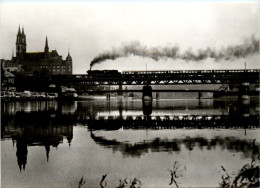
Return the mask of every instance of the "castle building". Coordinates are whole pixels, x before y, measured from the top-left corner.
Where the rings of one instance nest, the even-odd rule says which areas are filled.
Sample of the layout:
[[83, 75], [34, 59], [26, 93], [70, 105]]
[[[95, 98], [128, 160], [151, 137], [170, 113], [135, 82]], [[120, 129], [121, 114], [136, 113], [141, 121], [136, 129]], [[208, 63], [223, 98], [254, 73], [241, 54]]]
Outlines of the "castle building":
[[26, 36], [24, 32], [24, 28], [22, 28], [22, 33], [19, 25], [16, 41], [16, 58], [13, 53], [11, 60], [1, 60], [2, 69], [5, 71], [18, 72], [26, 76], [37, 76], [60, 75], [72, 75], [72, 58], [69, 52], [65, 60], [63, 60], [56, 50], [49, 51], [48, 40], [46, 36], [44, 51], [42, 52], [27, 52], [26, 47], [27, 49]]

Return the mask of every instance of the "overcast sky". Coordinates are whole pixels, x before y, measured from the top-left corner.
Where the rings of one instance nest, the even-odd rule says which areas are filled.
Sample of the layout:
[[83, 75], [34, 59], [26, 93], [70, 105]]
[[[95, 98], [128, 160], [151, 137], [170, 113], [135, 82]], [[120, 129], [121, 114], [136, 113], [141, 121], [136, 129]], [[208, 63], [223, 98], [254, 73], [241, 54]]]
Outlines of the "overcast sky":
[[[117, 49], [124, 44], [138, 41], [139, 44], [148, 48], [155, 47], [172, 47], [177, 46], [180, 50], [180, 54], [191, 49], [195, 54], [198, 49], [204, 49], [207, 47], [218, 50], [234, 45], [239, 45], [243, 43], [254, 35], [257, 40], [259, 39], [259, 4], [257, 1], [253, 2], [237, 2], [223, 3], [197, 2], [193, 3], [189, 2], [182, 3], [164, 2], [110, 2], [109, 3], [101, 2], [97, 3], [93, 2], [69, 4], [70, 3], [32, 4], [1, 4], [1, 26], [1, 52], [0, 57], [6, 59], [10, 59], [15, 48], [16, 36], [19, 24], [24, 26], [25, 33], [27, 38], [27, 52], [44, 51], [45, 39], [47, 35], [50, 50], [57, 49], [58, 53], [65, 59], [69, 50], [73, 60], [73, 73], [85, 73], [90, 67], [90, 62], [101, 53]], [[259, 52], [247, 56], [229, 60], [223, 59], [216, 61], [212, 58], [208, 58], [198, 61], [169, 58], [164, 58], [157, 61], [150, 58], [141, 57], [132, 55], [112, 60], [108, 60], [94, 66], [93, 69], [145, 70], [146, 64], [148, 69], [208, 69], [243, 68], [246, 60], [248, 68], [259, 68]]]

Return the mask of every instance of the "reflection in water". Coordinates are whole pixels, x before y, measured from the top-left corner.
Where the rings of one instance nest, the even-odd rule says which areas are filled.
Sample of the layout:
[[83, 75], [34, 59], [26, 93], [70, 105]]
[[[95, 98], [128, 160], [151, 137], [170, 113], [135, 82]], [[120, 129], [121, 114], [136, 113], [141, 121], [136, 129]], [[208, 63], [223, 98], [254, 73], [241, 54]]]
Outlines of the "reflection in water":
[[16, 102], [2, 103], [2, 114], [10, 115], [14, 115], [18, 112], [23, 112], [27, 113], [34, 112], [46, 111], [49, 113], [57, 113], [70, 115], [83, 115], [96, 116], [103, 113], [107, 115], [118, 116], [131, 115], [129, 116], [138, 115], [165, 115], [169, 114], [196, 115], [240, 115], [242, 114], [259, 115], [259, 100], [253, 100], [248, 104], [238, 103], [237, 101], [219, 100], [203, 100], [199, 102], [199, 100], [172, 100], [156, 101], [152, 103], [143, 103], [140, 101], [128, 101], [120, 100], [98, 101], [92, 100], [94, 101], [86, 101], [78, 102], [76, 101], [68, 103], [69, 102], [64, 103], [55, 101], [40, 101], [20, 102]]
[[55, 147], [57, 148], [60, 143], [63, 143], [63, 139], [64, 135], [66, 137], [69, 144], [70, 146], [73, 135], [73, 129], [72, 125], [64, 126], [58, 126], [52, 125], [50, 122], [50, 125], [45, 127], [32, 125], [31, 126], [19, 127], [14, 126], [12, 129], [12, 133], [7, 134], [6, 132], [5, 137], [11, 137], [14, 144], [16, 141], [17, 152], [16, 152], [18, 164], [21, 171], [21, 166], [24, 170], [26, 164], [28, 151], [27, 148], [29, 146], [44, 146], [46, 151], [46, 155], [47, 161], [48, 163], [49, 158], [50, 146]]
[[101, 116], [96, 118], [94, 117], [87, 117], [83, 116], [79, 118], [79, 122], [83, 124], [87, 124], [90, 130], [108, 130], [131, 129], [166, 129], [187, 128], [194, 129], [217, 128], [245, 128], [245, 132], [247, 128], [258, 128], [259, 124], [259, 116], [253, 115], [255, 116], [247, 116], [245, 117], [237, 115], [229, 116], [222, 115], [216, 116], [201, 116], [194, 115], [190, 116], [170, 116], [172, 117], [166, 116], [138, 116], [132, 117], [130, 116], [123, 118], [111, 116], [105, 117], [107, 116]]
[[27, 161], [27, 156], [28, 152], [27, 147], [27, 143], [25, 143], [23, 139], [19, 140], [21, 139], [17, 140], [17, 153], [16, 151], [17, 160], [20, 171], [21, 171], [22, 167], [24, 171], [25, 169], [25, 168]]
[[121, 142], [114, 139], [109, 140], [101, 136], [96, 136], [92, 131], [91, 134], [91, 138], [98, 144], [107, 148], [111, 148], [115, 151], [120, 151], [125, 156], [135, 157], [139, 157], [145, 153], [154, 152], [175, 152], [179, 153], [183, 145], [187, 150], [191, 151], [195, 148], [199, 148], [201, 150], [213, 150], [217, 147], [221, 148], [221, 150], [228, 150], [231, 152], [243, 152], [244, 156], [247, 157], [254, 153], [259, 153], [260, 145], [252, 144], [252, 141], [244, 140], [233, 137], [226, 137], [222, 138], [219, 136], [213, 138], [209, 140], [209, 139], [202, 137], [196, 137], [194, 138], [188, 137], [177, 139], [170, 139], [172, 140], [166, 139], [156, 138], [153, 140], [144, 140], [141, 142], [131, 144], [127, 142]]
[[143, 115], [144, 115], [148, 116], [152, 114], [152, 101], [143, 101], [142, 105], [143, 103]]
[[[152, 116], [152, 103], [143, 103], [142, 106], [144, 116], [138, 116], [134, 117], [129, 115], [125, 119], [123, 114], [133, 108], [134, 104], [124, 103], [125, 101], [120, 100], [115, 103], [100, 103], [96, 104], [90, 103], [87, 104], [74, 102], [68, 103], [59, 103], [55, 101], [37, 101], [21, 103], [18, 102], [2, 104], [2, 139], [12, 138], [15, 143], [16, 140], [17, 152], [17, 159], [19, 167], [24, 169], [26, 164], [28, 151], [26, 146], [45, 146], [47, 162], [49, 159], [50, 146], [56, 147], [62, 142], [65, 135], [70, 146], [73, 136], [73, 126], [78, 122], [88, 125], [89, 130], [107, 130], [132, 129], [171, 129], [188, 127], [190, 128], [239, 127], [246, 128], [249, 126], [258, 127], [259, 117], [255, 115], [247, 116], [243, 116], [244, 114], [255, 113], [252, 109], [256, 106], [253, 102], [250, 110], [250, 105], [239, 104], [241, 105], [230, 104], [225, 101], [201, 103], [182, 101], [177, 101], [175, 105], [169, 110], [171, 113], [182, 109], [183, 102], [185, 102], [185, 108], [193, 109], [199, 107], [203, 114], [203, 110], [216, 109], [226, 109], [231, 115], [207, 116], [190, 115], [182, 116]], [[244, 152], [246, 156], [252, 148], [254, 152], [258, 147], [253, 149], [248, 141], [236, 139], [231, 137], [222, 138], [218, 137], [209, 140], [204, 137], [176, 139], [171, 140], [156, 138], [152, 141], [146, 141], [132, 145], [128, 143], [120, 142], [113, 140], [109, 140], [102, 137], [95, 136], [94, 132], [91, 132], [91, 138], [98, 144], [111, 148], [115, 151], [120, 151], [127, 156], [139, 156], [150, 151], [172, 151], [179, 152], [183, 144], [188, 150], [192, 150], [196, 146], [200, 148], [214, 149], [217, 145], [223, 149], [239, 151]], [[118, 116], [108, 116], [118, 108]], [[157, 101], [155, 109], [162, 108]], [[107, 116], [99, 116], [105, 111]], [[166, 103], [166, 109], [168, 108]]]
[[[159, 169], [162, 161], [152, 158], [158, 154], [164, 154], [171, 155], [175, 157], [178, 155], [183, 156], [186, 152], [217, 153], [219, 150], [230, 153], [235, 154], [239, 153], [245, 159], [249, 158], [253, 155], [259, 155], [260, 143], [254, 137], [250, 137], [252, 131], [248, 134], [245, 130], [258, 130], [259, 126], [259, 101], [253, 101], [249, 104], [238, 103], [234, 101], [196, 100], [175, 100], [156, 101], [152, 103], [146, 104], [141, 101], [128, 100], [128, 101], [121, 100], [99, 101], [88, 101], [65, 103], [53, 101], [12, 102], [1, 104], [1, 138], [3, 143], [9, 140], [15, 145], [16, 153], [11, 150], [9, 154], [14, 156], [17, 161], [19, 169], [28, 171], [28, 164], [31, 164], [30, 158], [31, 148], [37, 146], [45, 149], [44, 156], [45, 163], [59, 164], [54, 155], [50, 157], [51, 147], [57, 147], [65, 141], [69, 146], [74, 144], [77, 147], [82, 146], [85, 153], [82, 158], [86, 158], [84, 162], [89, 164], [93, 163], [94, 167], [88, 167], [93, 170], [99, 161], [95, 162], [101, 153], [91, 153], [95, 151], [105, 153], [112, 150], [112, 155], [118, 160], [137, 160], [136, 163], [144, 157], [148, 156], [158, 162]], [[75, 131], [79, 127], [83, 128], [79, 130], [88, 132], [79, 142], [75, 136]], [[244, 129], [243, 137], [234, 130]], [[83, 142], [90, 145], [87, 150], [84, 146], [80, 145]], [[94, 161], [89, 159], [91, 155], [97, 155]], [[193, 130], [201, 134], [191, 134]], [[225, 134], [226, 130], [231, 131], [231, 134]], [[67, 162], [75, 159], [73, 158], [67, 158]], [[108, 169], [113, 167], [104, 165]], [[82, 148], [76, 151], [81, 153]], [[59, 148], [60, 152], [66, 152]], [[203, 132], [205, 130], [209, 131], [207, 133]], [[138, 136], [139, 132], [143, 133]], [[81, 157], [77, 156], [76, 160]], [[77, 135], [82, 134], [77, 132]]]
[[28, 146], [44, 146], [46, 151], [46, 157], [48, 162], [49, 158], [50, 146], [58, 148], [56, 147], [61, 143], [63, 143], [63, 137], [65, 137], [70, 146], [73, 136], [73, 121], [68, 117], [57, 114], [56, 113], [54, 117], [52, 112], [42, 111], [37, 112], [33, 112], [28, 113], [19, 111], [14, 116], [10, 116], [6, 114], [2, 115], [2, 130], [1, 139], [12, 139], [14, 145], [16, 141], [17, 152], [16, 153], [18, 165], [20, 170], [25, 168], [27, 162]]

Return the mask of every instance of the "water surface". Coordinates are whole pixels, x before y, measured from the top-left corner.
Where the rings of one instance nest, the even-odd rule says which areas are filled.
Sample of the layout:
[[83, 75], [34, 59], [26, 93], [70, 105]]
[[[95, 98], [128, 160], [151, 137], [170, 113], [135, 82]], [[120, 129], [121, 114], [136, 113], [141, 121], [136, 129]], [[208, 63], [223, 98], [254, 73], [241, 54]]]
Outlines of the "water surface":
[[171, 184], [171, 170], [176, 170], [178, 176], [175, 180], [179, 187], [217, 187], [222, 180], [223, 166], [229, 174], [236, 174], [246, 164], [250, 164], [255, 156], [259, 156], [259, 101], [252, 100], [248, 103], [241, 104], [236, 101], [218, 100], [165, 100], [153, 101], [153, 104], [144, 104], [139, 100], [121, 100], [103, 100], [77, 101], [64, 103], [53, 101], [14, 102], [2, 103], [1, 142], [1, 153], [2, 187], [77, 187], [82, 175], [86, 183], [81, 187], [101, 187], [99, 183], [103, 175], [107, 174], [105, 181], [108, 187], [115, 187], [126, 178], [127, 183], [135, 178], [141, 181], [142, 187], [175, 187], [175, 183]]

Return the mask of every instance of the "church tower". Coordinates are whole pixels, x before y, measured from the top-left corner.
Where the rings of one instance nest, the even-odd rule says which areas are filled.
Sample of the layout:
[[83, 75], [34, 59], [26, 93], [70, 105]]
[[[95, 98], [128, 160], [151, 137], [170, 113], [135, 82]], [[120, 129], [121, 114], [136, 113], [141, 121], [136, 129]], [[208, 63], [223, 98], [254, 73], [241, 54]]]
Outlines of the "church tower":
[[72, 57], [71, 57], [69, 52], [68, 51], [68, 56], [66, 58], [66, 62], [67, 70], [68, 72], [66, 73], [71, 74], [72, 74]]
[[45, 55], [48, 56], [49, 55], [49, 51], [48, 42], [47, 36], [46, 35], [46, 39], [44, 51]]
[[69, 51], [68, 54], [66, 58], [67, 63], [68, 62], [72, 62], [72, 56], [71, 58]]
[[16, 48], [16, 57], [21, 58], [23, 58], [25, 53], [26, 53], [26, 35], [24, 33], [24, 28], [22, 28], [22, 33], [20, 30], [20, 26], [19, 24], [18, 35], [17, 33]]

